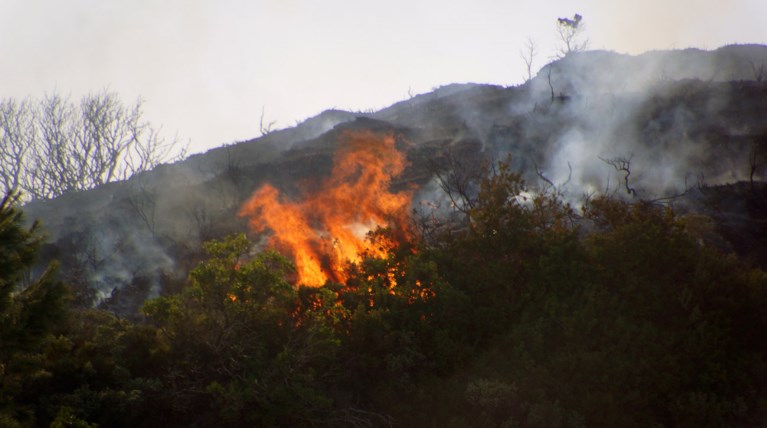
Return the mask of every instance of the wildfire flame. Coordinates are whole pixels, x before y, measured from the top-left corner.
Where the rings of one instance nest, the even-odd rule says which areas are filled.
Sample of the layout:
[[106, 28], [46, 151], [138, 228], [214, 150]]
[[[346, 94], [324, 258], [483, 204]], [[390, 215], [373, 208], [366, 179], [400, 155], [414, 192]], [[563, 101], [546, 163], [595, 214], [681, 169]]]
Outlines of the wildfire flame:
[[378, 227], [390, 226], [406, 232], [408, 210], [413, 191], [393, 193], [389, 189], [392, 178], [402, 173], [406, 165], [405, 156], [395, 148], [395, 137], [366, 131], [345, 133], [334, 156], [331, 176], [321, 182], [317, 190], [295, 201], [286, 200], [274, 186], [267, 184], [258, 189], [241, 208], [239, 215], [248, 217], [251, 229], [255, 232], [262, 232], [268, 228], [273, 233], [268, 244], [290, 254], [295, 261], [299, 283], [310, 286], [322, 286], [328, 279], [343, 282], [347, 277], [343, 269], [346, 261], [359, 261], [360, 254], [364, 252], [376, 256], [384, 256], [387, 250], [366, 240], [366, 233]]

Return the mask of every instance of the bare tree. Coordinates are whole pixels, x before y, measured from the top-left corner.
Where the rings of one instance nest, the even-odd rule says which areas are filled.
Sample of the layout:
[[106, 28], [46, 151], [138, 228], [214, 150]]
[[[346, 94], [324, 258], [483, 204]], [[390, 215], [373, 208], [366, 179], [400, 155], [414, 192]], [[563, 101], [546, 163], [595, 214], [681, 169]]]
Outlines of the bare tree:
[[589, 40], [583, 37], [583, 33], [586, 28], [582, 22], [583, 17], [576, 13], [572, 19], [566, 18], [558, 18], [557, 32], [561, 41], [561, 45], [559, 48], [559, 57], [563, 57], [573, 52], [582, 51], [588, 48]]
[[627, 194], [631, 195], [632, 197], [636, 197], [637, 195], [636, 189], [630, 185], [629, 178], [631, 174], [631, 161], [632, 157], [619, 157], [607, 159], [600, 157], [598, 158], [607, 164], [612, 166], [617, 172], [621, 172], [625, 173], [624, 178], [624, 184]]
[[530, 158], [533, 164], [536, 174], [540, 180], [545, 183], [541, 189], [542, 192], [551, 194], [560, 197], [564, 196], [566, 188], [572, 179], [572, 167], [570, 161], [566, 162], [569, 170], [567, 179], [559, 184], [555, 184], [552, 180], [548, 178], [543, 170], [533, 158]]
[[185, 156], [185, 148], [178, 149], [177, 140], [165, 141], [156, 129], [143, 120], [142, 102], [139, 98], [132, 106], [123, 105], [116, 93], [104, 92], [85, 96], [78, 105], [57, 94], [47, 95], [40, 100], [26, 99], [20, 102], [10, 98], [0, 103], [0, 185], [5, 192], [15, 189], [22, 190], [28, 198], [41, 199], [57, 197], [67, 192], [88, 189], [113, 181], [124, 180], [138, 172], [149, 170], [161, 163]]
[[143, 176], [138, 176], [136, 180], [132, 180], [129, 190], [128, 203], [154, 237], [156, 235], [156, 211], [158, 195], [156, 189], [150, 188]]
[[276, 121], [270, 121], [267, 123], [265, 123], [265, 107], [262, 107], [262, 111], [261, 113], [259, 127], [261, 136], [265, 136], [273, 132]]
[[36, 113], [27, 99], [20, 102], [13, 99], [0, 101], [0, 184], [3, 188], [5, 194], [14, 189], [24, 188], [26, 178], [24, 166], [31, 160], [30, 150], [38, 139], [38, 130], [35, 125]]
[[431, 159], [428, 168], [437, 181], [440, 188], [449, 199], [451, 209], [466, 215], [476, 206], [476, 200], [479, 190], [479, 184], [483, 177], [486, 161], [481, 155], [457, 152], [448, 148], [437, 160]]
[[532, 38], [528, 38], [524, 46], [520, 51], [520, 56], [523, 60], [525, 64], [526, 68], [526, 73], [525, 80], [526, 82], [532, 79], [533, 75], [533, 64], [538, 52], [536, 42]]

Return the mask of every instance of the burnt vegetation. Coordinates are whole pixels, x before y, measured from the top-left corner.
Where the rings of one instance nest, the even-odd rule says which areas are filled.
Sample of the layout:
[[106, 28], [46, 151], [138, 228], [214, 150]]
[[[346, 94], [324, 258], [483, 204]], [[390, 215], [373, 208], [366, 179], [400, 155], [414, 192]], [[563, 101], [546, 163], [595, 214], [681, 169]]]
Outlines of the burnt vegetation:
[[[414, 427], [760, 426], [767, 415], [767, 278], [767, 195], [765, 150], [767, 100], [760, 67], [744, 62], [746, 80], [708, 81], [687, 78], [655, 81], [640, 95], [632, 91], [593, 94], [592, 69], [573, 43], [562, 59], [519, 88], [453, 85], [362, 117], [333, 110], [290, 129], [263, 128], [261, 139], [228, 146], [88, 192], [70, 193], [50, 202], [22, 205], [13, 191], [0, 205], [0, 426], [111, 427], [157, 426]], [[314, 191], [330, 173], [343, 134], [360, 131], [392, 137], [408, 163], [389, 186], [395, 191], [415, 188], [409, 230], [382, 226], [367, 235], [372, 250], [344, 266], [345, 276], [314, 288], [296, 284], [295, 262], [265, 246], [266, 234], [246, 232], [246, 220], [236, 216], [243, 202], [264, 182], [274, 183], [288, 197]], [[45, 244], [39, 224], [25, 221], [22, 212], [43, 218], [51, 236]], [[564, 30], [580, 28], [578, 15], [560, 22]], [[568, 97], [566, 102], [550, 102], [554, 91]]]

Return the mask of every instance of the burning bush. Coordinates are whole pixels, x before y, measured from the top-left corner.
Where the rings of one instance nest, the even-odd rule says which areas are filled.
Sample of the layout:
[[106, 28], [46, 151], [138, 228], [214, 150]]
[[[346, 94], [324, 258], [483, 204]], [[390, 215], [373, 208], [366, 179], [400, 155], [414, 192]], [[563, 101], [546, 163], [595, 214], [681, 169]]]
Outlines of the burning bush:
[[287, 200], [274, 186], [267, 184], [258, 189], [240, 210], [240, 215], [248, 217], [251, 229], [255, 232], [271, 231], [270, 245], [288, 253], [295, 260], [299, 284], [319, 286], [329, 280], [343, 282], [347, 277], [343, 266], [349, 261], [358, 261], [360, 253], [365, 252], [378, 256], [385, 255], [385, 249], [377, 247], [365, 239], [367, 233], [378, 227], [392, 227], [406, 233], [408, 210], [412, 196], [412, 191], [391, 192], [390, 188], [391, 180], [403, 172], [406, 165], [405, 155], [396, 149], [394, 136], [376, 134], [368, 131], [345, 133], [334, 157], [331, 175], [320, 183], [316, 191], [304, 193], [299, 200]]

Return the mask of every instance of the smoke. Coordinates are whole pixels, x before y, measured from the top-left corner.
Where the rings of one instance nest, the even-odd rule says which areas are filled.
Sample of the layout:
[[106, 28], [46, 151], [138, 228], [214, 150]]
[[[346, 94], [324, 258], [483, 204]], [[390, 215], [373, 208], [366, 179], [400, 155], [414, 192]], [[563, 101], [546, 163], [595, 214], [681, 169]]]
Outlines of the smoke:
[[[538, 171], [573, 199], [583, 194], [606, 193], [628, 194], [627, 186], [635, 188], [639, 196], [648, 199], [678, 194], [699, 183], [720, 184], [746, 179], [748, 136], [759, 135], [762, 120], [757, 111], [745, 108], [741, 97], [749, 97], [749, 93], [737, 91], [749, 84], [730, 79], [754, 80], [752, 63], [767, 55], [767, 48], [732, 46], [711, 53], [696, 50], [650, 53], [635, 57], [604, 52], [578, 53], [544, 67], [535, 79], [524, 87], [508, 89], [529, 94], [528, 103], [514, 103], [509, 118], [487, 140], [495, 143], [487, 148], [496, 158], [510, 152], [514, 156], [531, 157], [541, 167]], [[518, 113], [520, 104], [534, 107], [523, 117]], [[629, 172], [630, 183], [625, 184], [624, 179]]]
[[164, 247], [145, 229], [140, 227], [131, 227], [125, 222], [108, 227], [87, 231], [88, 239], [86, 246], [79, 255], [86, 268], [88, 283], [97, 293], [97, 304], [110, 297], [115, 290], [123, 289], [132, 285], [140, 277], [147, 289], [141, 290], [144, 298], [156, 297], [160, 292], [164, 275], [171, 276], [175, 269], [175, 262]]
[[[767, 61], [767, 46], [730, 46], [711, 52], [695, 50], [656, 52], [635, 56], [603, 52], [584, 52], [570, 55], [543, 68], [528, 84], [513, 87], [467, 84], [449, 85], [364, 116], [378, 120], [355, 120], [355, 114], [331, 109], [298, 125], [246, 142], [228, 145], [102, 188], [68, 195], [52, 201], [30, 203], [26, 208], [29, 219], [42, 218], [51, 240], [63, 248], [62, 268], [92, 285], [104, 299], [114, 291], [135, 289], [135, 278], [141, 277], [146, 296], [159, 291], [163, 276], [170, 271], [182, 273], [190, 267], [182, 264], [202, 241], [245, 230], [247, 220], [236, 217], [242, 203], [268, 181], [289, 197], [299, 192], [302, 182], [317, 186], [333, 167], [333, 154], [345, 130], [385, 132], [408, 142], [407, 166], [393, 185], [401, 189], [414, 182], [421, 188], [408, 202], [426, 220], [440, 221], [461, 215], [461, 202], [448, 197], [430, 165], [452, 151], [452, 164], [443, 165], [457, 180], [477, 180], [483, 159], [500, 160], [511, 154], [514, 167], [523, 173], [533, 192], [552, 183], [568, 201], [577, 204], [585, 194], [607, 193], [625, 197], [651, 199], [677, 194], [699, 184], [719, 184], [748, 179], [748, 150], [767, 135], [763, 114], [767, 107], [764, 84], [756, 81], [754, 65]], [[357, 238], [372, 224], [369, 218], [343, 219], [334, 235], [350, 234]], [[325, 232], [312, 245], [327, 245]], [[469, 197], [478, 189], [469, 186]], [[294, 203], [284, 198], [281, 205]]]
[[[765, 107], [763, 81], [766, 77], [759, 66], [767, 61], [767, 46], [726, 46], [711, 52], [694, 49], [648, 53], [636, 56], [600, 51], [574, 53], [543, 67], [536, 77], [524, 85], [506, 88], [482, 85], [451, 85], [398, 104], [374, 115], [399, 125], [418, 129], [421, 140], [452, 142], [470, 138], [480, 141], [482, 154], [486, 159], [500, 160], [511, 154], [513, 167], [524, 173], [527, 182], [534, 187], [549, 187], [553, 184], [568, 201], [577, 204], [587, 195], [603, 193], [630, 198], [656, 199], [682, 194], [698, 186], [723, 184], [748, 179], [748, 153], [766, 131], [761, 112]], [[435, 206], [444, 206], [446, 201], [438, 195], [438, 186], [432, 182], [417, 196]], [[425, 207], [418, 201], [414, 201], [415, 208]]]

